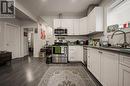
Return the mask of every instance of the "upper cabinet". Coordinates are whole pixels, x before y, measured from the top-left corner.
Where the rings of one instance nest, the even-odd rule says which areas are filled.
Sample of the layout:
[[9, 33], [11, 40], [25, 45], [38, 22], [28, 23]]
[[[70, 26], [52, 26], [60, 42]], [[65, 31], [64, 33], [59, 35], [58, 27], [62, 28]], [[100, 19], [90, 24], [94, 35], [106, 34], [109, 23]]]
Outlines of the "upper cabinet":
[[68, 32], [68, 35], [73, 35], [74, 31], [73, 33], [73, 19], [62, 19], [62, 27], [66, 28]]
[[98, 32], [103, 31], [103, 8], [101, 7], [95, 7], [90, 13], [88, 16], [88, 26], [87, 30], [88, 28], [87, 32], [90, 33], [96, 32], [100, 31]]
[[54, 23], [53, 21], [54, 27], [55, 29], [61, 26], [61, 20], [59, 19], [54, 19]]
[[54, 19], [54, 28], [60, 27], [61, 26], [65, 28], [67, 28], [68, 32], [68, 35], [85, 35], [95, 32], [102, 32], [103, 30], [103, 8], [101, 7], [95, 7], [90, 13], [89, 15], [83, 18], [79, 19]]
[[80, 35], [84, 35], [87, 34], [87, 17], [83, 17], [85, 18], [81, 18], [80, 21], [80, 30], [79, 31]]
[[73, 19], [73, 29], [74, 35], [80, 35], [80, 31], [79, 33], [80, 30], [79, 27], [80, 29], [80, 20], [78, 19]]

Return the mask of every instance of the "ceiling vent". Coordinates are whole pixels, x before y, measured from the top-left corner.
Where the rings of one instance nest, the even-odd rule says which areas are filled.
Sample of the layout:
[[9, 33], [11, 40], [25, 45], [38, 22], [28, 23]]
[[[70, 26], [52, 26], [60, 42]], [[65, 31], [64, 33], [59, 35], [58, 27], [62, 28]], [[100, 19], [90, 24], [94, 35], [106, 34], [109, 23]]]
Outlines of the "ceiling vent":
[[110, 8], [113, 9], [118, 6], [125, 2], [127, 0], [114, 0], [112, 6], [111, 4]]

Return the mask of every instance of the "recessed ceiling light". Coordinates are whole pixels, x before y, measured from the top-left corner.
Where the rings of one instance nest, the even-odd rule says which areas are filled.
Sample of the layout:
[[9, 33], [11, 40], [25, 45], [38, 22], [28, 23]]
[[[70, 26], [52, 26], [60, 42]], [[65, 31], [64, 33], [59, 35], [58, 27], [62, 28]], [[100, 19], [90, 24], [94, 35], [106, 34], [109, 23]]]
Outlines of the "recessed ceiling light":
[[46, 2], [48, 0], [43, 0], [41, 1]]
[[73, 3], [77, 1], [78, 0], [71, 0]]

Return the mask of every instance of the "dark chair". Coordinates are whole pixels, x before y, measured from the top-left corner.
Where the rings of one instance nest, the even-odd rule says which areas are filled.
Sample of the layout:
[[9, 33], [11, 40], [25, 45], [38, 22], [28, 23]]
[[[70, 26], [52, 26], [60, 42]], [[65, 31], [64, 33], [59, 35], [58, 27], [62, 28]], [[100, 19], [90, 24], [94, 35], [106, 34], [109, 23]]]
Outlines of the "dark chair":
[[1, 51], [0, 52], [0, 66], [2, 64], [6, 64], [4, 63], [10, 62], [11, 64], [12, 54], [11, 52]]

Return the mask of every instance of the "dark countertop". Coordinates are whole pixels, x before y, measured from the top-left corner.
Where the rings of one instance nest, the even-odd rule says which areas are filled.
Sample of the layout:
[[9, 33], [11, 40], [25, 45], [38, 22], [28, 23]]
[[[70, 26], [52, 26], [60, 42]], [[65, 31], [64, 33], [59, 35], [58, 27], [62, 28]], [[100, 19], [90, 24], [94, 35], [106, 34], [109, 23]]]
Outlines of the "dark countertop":
[[113, 51], [121, 53], [130, 54], [130, 48], [124, 49], [126, 48], [115, 48], [107, 47], [95, 46], [90, 46], [88, 45], [87, 47], [98, 49], [103, 50]]

